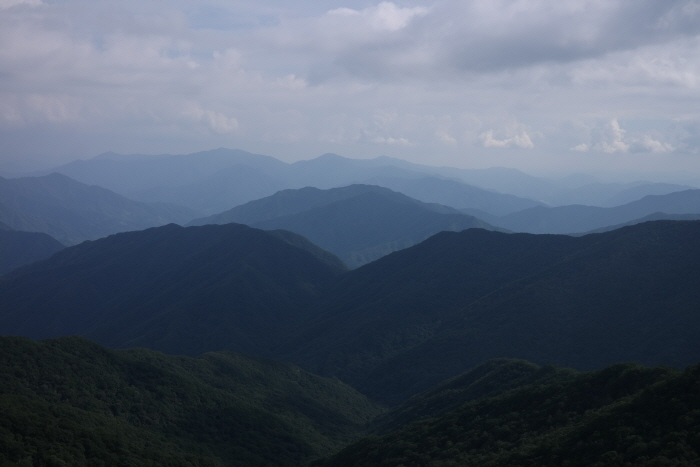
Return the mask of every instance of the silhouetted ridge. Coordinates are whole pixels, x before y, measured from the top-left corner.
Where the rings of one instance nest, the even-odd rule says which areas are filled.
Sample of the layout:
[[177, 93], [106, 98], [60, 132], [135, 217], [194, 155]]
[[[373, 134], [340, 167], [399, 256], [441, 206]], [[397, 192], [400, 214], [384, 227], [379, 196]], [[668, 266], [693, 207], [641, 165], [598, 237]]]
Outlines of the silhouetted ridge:
[[214, 216], [195, 220], [192, 224], [239, 222], [267, 230], [274, 229], [290, 230], [302, 235], [321, 247], [337, 255], [350, 267], [356, 267], [372, 261], [389, 253], [415, 244], [440, 231], [457, 231], [473, 227], [492, 228], [489, 224], [451, 208], [437, 204], [422, 202], [383, 187], [359, 184], [325, 190], [308, 187], [296, 190], [283, 190], [272, 196], [251, 202]]
[[419, 245], [394, 253], [347, 274], [328, 291], [323, 311], [288, 348], [292, 357], [313, 371], [336, 375], [369, 395], [394, 404], [491, 358], [523, 358], [539, 364], [553, 363], [583, 369], [597, 368], [619, 361], [637, 361], [647, 364], [687, 365], [700, 360], [700, 315], [696, 312], [700, 295], [700, 221], [659, 221], [581, 237], [554, 235], [506, 234], [475, 229], [437, 234]]
[[269, 233], [238, 224], [213, 225], [185, 228], [172, 224], [162, 227], [115, 235], [69, 248], [50, 258], [9, 275], [0, 284], [0, 308], [6, 310], [0, 318], [0, 332], [39, 338], [79, 334], [107, 345], [119, 347], [144, 346], [176, 353], [197, 354], [207, 350], [230, 349], [267, 355], [292, 324], [302, 319], [316, 300], [320, 288], [343, 270], [338, 261], [320, 260], [317, 252], [313, 254]]

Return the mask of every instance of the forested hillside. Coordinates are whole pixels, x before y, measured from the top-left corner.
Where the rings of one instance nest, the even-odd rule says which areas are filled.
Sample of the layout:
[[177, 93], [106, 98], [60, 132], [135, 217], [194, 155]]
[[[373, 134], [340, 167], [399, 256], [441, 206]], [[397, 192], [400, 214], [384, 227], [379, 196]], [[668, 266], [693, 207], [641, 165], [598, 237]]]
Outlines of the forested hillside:
[[368, 421], [382, 409], [342, 383], [312, 375], [290, 365], [228, 353], [209, 353], [197, 358], [170, 356], [144, 349], [111, 351], [83, 339], [71, 337], [35, 342], [24, 338], [0, 337], [0, 465], [71, 466], [159, 465], [182, 466], [298, 466], [322, 454], [328, 454], [359, 435]]
[[665, 368], [646, 368], [631, 364], [619, 364], [588, 373], [578, 373], [553, 367], [537, 367], [523, 363], [505, 361], [475, 369], [476, 377], [467, 374], [411, 401], [395, 412], [385, 415], [382, 420], [407, 420], [407, 414], [413, 414], [415, 422], [394, 423], [386, 434], [358, 441], [327, 461], [313, 464], [319, 466], [452, 466], [473, 465], [498, 467], [507, 465], [519, 467], [549, 465], [586, 466], [696, 466], [700, 461], [700, 398], [696, 397], [700, 386], [700, 366], [693, 366], [682, 372]]

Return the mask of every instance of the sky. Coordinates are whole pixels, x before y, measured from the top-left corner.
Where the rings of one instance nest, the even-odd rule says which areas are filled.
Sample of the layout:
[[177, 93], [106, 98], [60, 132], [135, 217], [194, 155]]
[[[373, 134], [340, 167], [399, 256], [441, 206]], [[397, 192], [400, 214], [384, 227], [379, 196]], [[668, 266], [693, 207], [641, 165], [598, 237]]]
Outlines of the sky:
[[7, 171], [41, 168], [110, 151], [127, 154], [182, 154], [220, 147], [237, 148], [291, 162], [333, 152], [349, 158], [370, 158], [385, 155], [428, 165], [480, 168], [497, 166], [514, 167], [530, 173], [681, 173], [700, 177], [700, 1], [646, 0], [445, 0], [423, 1], [315, 0], [167, 0], [0, 0], [0, 169]]

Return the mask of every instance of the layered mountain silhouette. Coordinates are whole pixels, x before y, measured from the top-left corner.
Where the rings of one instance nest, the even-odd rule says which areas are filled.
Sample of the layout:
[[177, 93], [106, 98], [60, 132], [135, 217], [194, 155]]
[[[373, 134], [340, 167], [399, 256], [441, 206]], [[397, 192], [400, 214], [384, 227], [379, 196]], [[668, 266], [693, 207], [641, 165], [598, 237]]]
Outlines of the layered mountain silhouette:
[[89, 186], [57, 173], [41, 177], [28, 177], [12, 179], [0, 178], [0, 221], [15, 230], [46, 233], [65, 245], [72, 245], [85, 240], [99, 238], [113, 233], [140, 229], [174, 222], [183, 223], [195, 216], [192, 210], [166, 205], [154, 205], [133, 201], [106, 189], [96, 186]]
[[320, 374], [335, 374], [367, 394], [392, 402], [422, 391], [444, 379], [492, 358], [505, 357], [590, 369], [621, 361], [636, 361], [646, 364], [690, 365], [700, 358], [700, 317], [695, 310], [700, 296], [700, 243], [700, 222], [658, 221], [627, 227], [611, 232], [580, 237], [499, 233], [476, 229], [455, 233], [445, 232], [344, 275], [327, 296], [324, 312], [290, 348], [295, 360]]
[[552, 363], [586, 370], [621, 361], [684, 366], [700, 360], [700, 315], [696, 314], [700, 295], [700, 221], [656, 221], [583, 237], [502, 233], [477, 229], [440, 233], [419, 244], [391, 254], [347, 273], [325, 252], [307, 248], [303, 240], [291, 233], [269, 232], [235, 224], [182, 227], [172, 225], [116, 235], [68, 248], [47, 259], [10, 273], [0, 281], [0, 333], [40, 338], [79, 334], [111, 347], [143, 346], [171, 353], [197, 355], [203, 351], [226, 349], [290, 360], [322, 375], [336, 376], [374, 398], [394, 404], [492, 358], [524, 358], [539, 364]]
[[65, 249], [50, 258], [9, 274], [0, 283], [0, 333], [44, 338], [78, 334], [112, 347], [142, 346], [177, 354], [197, 355], [205, 351], [227, 349], [262, 355], [271, 353], [272, 347], [288, 334], [292, 328], [306, 318], [322, 287], [343, 271], [336, 258], [334, 262], [318, 254], [319, 248], [306, 249], [304, 239], [293, 240], [294, 235], [263, 231], [236, 224], [185, 228], [173, 224], [143, 231], [118, 234]]
[[35, 232], [28, 232], [5, 230], [0, 229], [0, 276], [19, 267], [48, 257], [64, 248], [65, 246], [47, 234]]
[[418, 178], [376, 177], [366, 182], [372, 184], [382, 186], [407, 195], [423, 202], [437, 203], [459, 209], [470, 209], [479, 210], [499, 217], [543, 204], [533, 200], [487, 190], [455, 180], [435, 177], [422, 176]]
[[351, 185], [346, 187], [323, 190], [309, 187], [297, 190], [283, 190], [269, 197], [247, 203], [217, 215], [193, 221], [192, 225], [219, 224], [237, 222], [263, 229], [285, 229], [302, 235], [314, 243], [340, 257], [348, 266], [353, 268], [372, 261], [391, 252], [413, 245], [440, 231], [457, 231], [469, 228], [494, 228], [486, 223], [453, 209], [440, 205], [424, 203], [385, 188], [369, 185]]
[[615, 207], [606, 208], [578, 205], [551, 207], [538, 206], [497, 218], [493, 217], [484, 217], [490, 222], [501, 227], [517, 232], [567, 234], [588, 232], [609, 226], [618, 225], [635, 221], [641, 222], [646, 216], [657, 213], [663, 213], [671, 215], [680, 214], [700, 214], [700, 190], [694, 189], [670, 193], [665, 195], [649, 195], [639, 200]]

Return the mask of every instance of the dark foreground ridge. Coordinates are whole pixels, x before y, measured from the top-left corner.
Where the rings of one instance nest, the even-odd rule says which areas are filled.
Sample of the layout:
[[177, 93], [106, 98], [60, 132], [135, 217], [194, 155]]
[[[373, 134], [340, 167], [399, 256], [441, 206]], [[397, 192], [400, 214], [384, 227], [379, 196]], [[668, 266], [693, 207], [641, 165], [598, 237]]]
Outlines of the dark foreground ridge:
[[597, 369], [617, 362], [632, 361], [651, 366], [664, 364], [682, 367], [700, 362], [700, 221], [658, 221], [580, 237], [557, 235], [508, 234], [477, 229], [440, 233], [421, 243], [349, 272], [332, 256], [294, 234], [264, 231], [235, 224], [183, 228], [174, 225], [115, 235], [66, 249], [47, 259], [0, 278], [0, 334], [22, 335], [36, 339], [77, 334], [112, 348], [145, 347], [170, 353], [196, 356], [207, 351], [229, 350], [290, 361], [316, 374], [337, 377], [375, 400], [394, 405], [493, 358], [520, 358], [539, 364], [552, 364], [584, 370]]
[[666, 368], [646, 368], [632, 364], [617, 364], [601, 370], [583, 373], [551, 367], [540, 367], [520, 361], [503, 361], [490, 363], [443, 385], [382, 418], [384, 434], [359, 441], [328, 460], [313, 465], [326, 467], [415, 465], [429, 467], [475, 465], [488, 467], [565, 466], [696, 466], [700, 461], [700, 399], [696, 396], [700, 387], [700, 366], [691, 366], [683, 372]]
[[344, 384], [310, 374], [294, 366], [230, 353], [209, 353], [197, 358], [170, 356], [144, 349], [111, 351], [81, 338], [72, 337], [35, 342], [25, 338], [1, 337], [0, 345], [0, 465], [143, 466], [299, 466], [320, 455], [330, 453], [358, 437], [367, 421], [379, 413], [381, 408]]

